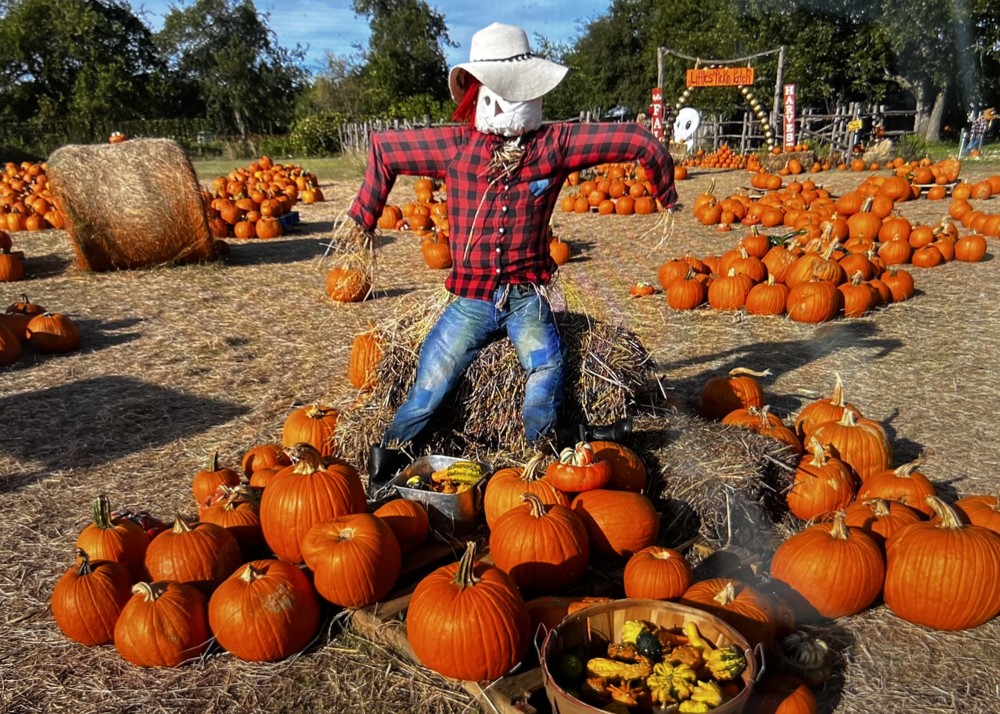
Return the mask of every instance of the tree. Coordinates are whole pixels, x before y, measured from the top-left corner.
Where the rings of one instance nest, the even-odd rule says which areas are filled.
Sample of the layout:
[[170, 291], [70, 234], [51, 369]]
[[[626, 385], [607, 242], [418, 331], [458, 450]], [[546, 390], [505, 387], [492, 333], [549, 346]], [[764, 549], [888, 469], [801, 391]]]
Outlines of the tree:
[[164, 27], [156, 38], [179, 82], [195, 87], [200, 106], [196, 108], [248, 140], [250, 131], [288, 127], [294, 115], [296, 97], [303, 87], [307, 72], [301, 66], [304, 55], [302, 48], [287, 49], [280, 46], [275, 35], [267, 26], [268, 14], [258, 14], [252, 0], [196, 0], [188, 7], [173, 7], [166, 17]]
[[368, 47], [362, 54], [358, 77], [362, 92], [362, 108], [366, 114], [383, 116], [393, 113], [393, 109], [401, 105], [413, 106], [413, 101], [405, 101], [418, 96], [428, 110], [449, 100], [447, 79], [448, 69], [443, 47], [454, 46], [449, 37], [443, 16], [430, 8], [424, 0], [353, 0], [354, 14], [368, 18], [371, 29]]
[[148, 29], [132, 12], [126, 3], [115, 0], [14, 0], [4, 4], [0, 18], [0, 94], [5, 114], [15, 121], [40, 123], [70, 117], [86, 125], [96, 122], [148, 117], [157, 104], [155, 91], [165, 67]]

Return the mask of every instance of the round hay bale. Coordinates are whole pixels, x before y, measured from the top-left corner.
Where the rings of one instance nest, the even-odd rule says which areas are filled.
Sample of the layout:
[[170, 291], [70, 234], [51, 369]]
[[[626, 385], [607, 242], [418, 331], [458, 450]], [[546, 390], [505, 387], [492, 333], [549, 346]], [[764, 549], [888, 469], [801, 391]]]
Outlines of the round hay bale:
[[136, 268], [209, 259], [213, 257], [213, 241], [209, 229], [196, 173], [185, 151], [174, 141], [163, 139], [140, 139], [113, 144], [69, 145], [56, 150], [48, 159], [48, 174], [54, 201], [65, 218], [65, 229], [72, 240], [80, 268], [93, 271]]

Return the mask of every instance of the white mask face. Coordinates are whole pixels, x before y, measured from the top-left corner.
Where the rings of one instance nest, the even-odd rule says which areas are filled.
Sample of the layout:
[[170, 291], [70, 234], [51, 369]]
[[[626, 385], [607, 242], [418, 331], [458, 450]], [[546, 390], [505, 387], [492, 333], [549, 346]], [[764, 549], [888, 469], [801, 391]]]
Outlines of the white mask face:
[[524, 102], [511, 102], [503, 99], [483, 85], [479, 89], [475, 120], [476, 129], [483, 133], [496, 134], [509, 137], [515, 137], [539, 128], [542, 123], [542, 99], [540, 98]]

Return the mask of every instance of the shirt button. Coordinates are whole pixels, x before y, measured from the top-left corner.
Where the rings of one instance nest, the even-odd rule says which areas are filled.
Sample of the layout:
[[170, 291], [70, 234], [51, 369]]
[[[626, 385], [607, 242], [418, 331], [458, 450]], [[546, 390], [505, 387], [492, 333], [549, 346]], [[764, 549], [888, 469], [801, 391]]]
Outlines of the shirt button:
[[509, 190], [509, 183], [504, 183], [504, 188], [505, 190]]
[[508, 211], [508, 208], [505, 204], [504, 206], [501, 206], [501, 210], [504, 214], [505, 213]]
[[499, 268], [497, 268], [496, 271], [497, 274], [500, 274], [501, 273], [501, 269]]
[[505, 232], [505, 230], [502, 226], [498, 231], [500, 235], [503, 235]]
[[495, 250], [495, 252], [499, 254], [502, 250], [501, 247], [497, 247]]

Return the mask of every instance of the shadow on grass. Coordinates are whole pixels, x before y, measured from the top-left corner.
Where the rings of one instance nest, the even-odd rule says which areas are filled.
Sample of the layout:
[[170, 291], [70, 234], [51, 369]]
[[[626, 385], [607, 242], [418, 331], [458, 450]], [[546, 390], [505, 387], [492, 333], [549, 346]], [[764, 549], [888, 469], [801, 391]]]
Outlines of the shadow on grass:
[[246, 413], [247, 408], [229, 402], [195, 396], [126, 376], [103, 376], [0, 398], [0, 453], [15, 464], [42, 464], [38, 472], [0, 473], [0, 492], [15, 490], [45, 476], [49, 472], [70, 466], [86, 467], [99, 465], [170, 442], [192, 436]]

